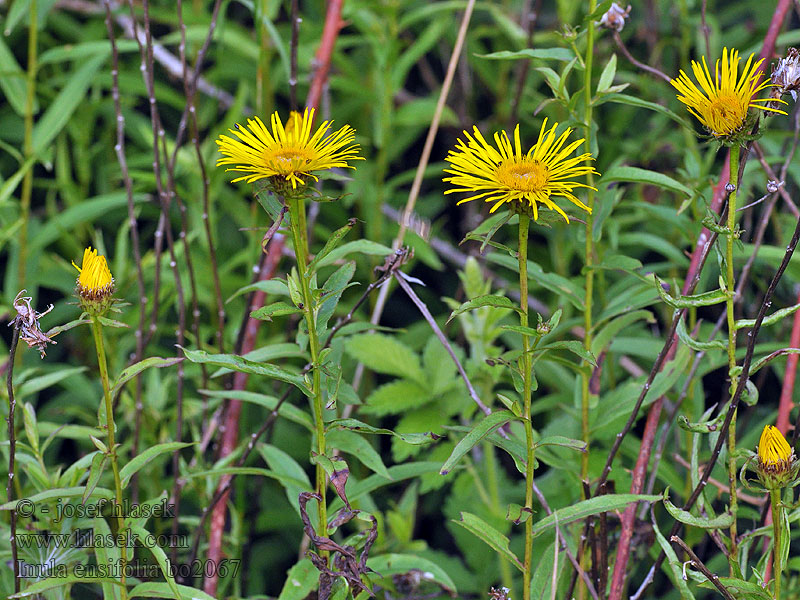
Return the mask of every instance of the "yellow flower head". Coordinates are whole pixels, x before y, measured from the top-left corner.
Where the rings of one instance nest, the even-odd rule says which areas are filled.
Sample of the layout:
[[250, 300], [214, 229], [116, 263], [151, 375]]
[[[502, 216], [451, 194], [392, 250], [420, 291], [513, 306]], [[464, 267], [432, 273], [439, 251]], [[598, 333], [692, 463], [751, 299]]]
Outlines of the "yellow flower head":
[[764, 468], [774, 468], [790, 461], [793, 457], [793, 451], [784, 437], [776, 427], [771, 425], [765, 426], [759, 441], [757, 453], [759, 462]]
[[573, 189], [581, 187], [595, 189], [588, 185], [570, 180], [575, 177], [598, 172], [584, 163], [595, 158], [589, 153], [573, 155], [584, 139], [566, 143], [572, 128], [567, 128], [560, 136], [556, 136], [557, 123], [548, 129], [545, 118], [536, 144], [524, 153], [522, 149], [518, 124], [515, 129], [513, 145], [505, 130], [493, 136], [496, 147], [487, 142], [477, 127], [473, 127], [473, 136], [464, 130], [467, 142], [457, 139], [456, 148], [449, 153], [446, 159], [452, 168], [444, 171], [454, 176], [443, 179], [456, 187], [445, 191], [445, 194], [464, 192], [474, 194], [461, 200], [457, 204], [479, 199], [493, 204], [489, 212], [494, 212], [505, 203], [520, 202], [520, 208], [532, 210], [534, 220], [538, 218], [538, 203], [558, 212], [569, 222], [568, 215], [552, 200], [553, 195], [563, 197], [588, 212], [592, 210], [572, 193]]
[[76, 289], [83, 308], [89, 312], [103, 313], [110, 304], [114, 288], [114, 281], [104, 256], [98, 255], [97, 250], [89, 247], [85, 249], [81, 267], [72, 262], [72, 264], [79, 272]]
[[749, 56], [740, 77], [739, 72], [740, 57], [737, 50], [724, 48], [721, 61], [717, 59], [714, 76], [710, 73], [704, 56], [701, 64], [692, 60], [692, 69], [699, 87], [681, 70], [678, 78], [671, 80], [671, 84], [679, 91], [678, 100], [685, 104], [690, 112], [703, 124], [714, 137], [721, 138], [728, 137], [739, 132], [745, 124], [749, 108], [784, 114], [785, 112], [762, 104], [771, 102], [769, 98], [761, 99], [753, 98], [758, 92], [773, 85], [767, 80], [762, 80], [763, 74], [759, 69], [764, 59], [753, 62], [754, 55]]
[[269, 177], [281, 188], [281, 183], [291, 183], [292, 190], [306, 185], [306, 177], [318, 180], [312, 172], [340, 167], [353, 168], [346, 161], [364, 159], [358, 156], [359, 145], [354, 143], [355, 132], [348, 124], [327, 136], [332, 122], [325, 121], [311, 134], [315, 110], [306, 108], [302, 116], [296, 112], [292, 112], [285, 127], [276, 111], [271, 117], [271, 132], [258, 117], [248, 119], [246, 128], [237, 124], [229, 132], [235, 135], [238, 140], [222, 134], [216, 142], [223, 157], [217, 161], [217, 165], [236, 165], [226, 170], [243, 172], [247, 174], [232, 180], [234, 183], [243, 180], [249, 183]]

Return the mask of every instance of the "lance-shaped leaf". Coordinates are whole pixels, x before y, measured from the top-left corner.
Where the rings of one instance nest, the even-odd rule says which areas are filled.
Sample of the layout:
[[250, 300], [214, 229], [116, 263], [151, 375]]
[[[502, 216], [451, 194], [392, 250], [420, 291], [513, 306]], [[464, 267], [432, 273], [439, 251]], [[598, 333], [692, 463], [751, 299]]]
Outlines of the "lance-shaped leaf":
[[421, 445], [428, 444], [438, 439], [441, 437], [430, 432], [420, 433], [399, 433], [388, 429], [378, 428], [352, 418], [339, 419], [329, 422], [326, 426], [327, 432], [335, 428], [341, 428], [368, 434], [374, 434], [391, 435], [409, 444], [416, 445]]
[[111, 390], [112, 396], [126, 383], [133, 378], [146, 369], [151, 367], [160, 368], [168, 367], [176, 364], [185, 359], [178, 357], [172, 357], [168, 358], [156, 357], [149, 357], [126, 368], [120, 373]]
[[721, 289], [694, 295], [680, 296], [676, 298], [667, 293], [665, 287], [666, 284], [656, 276], [654, 276], [657, 291], [662, 300], [670, 306], [677, 309], [695, 307], [716, 305], [726, 301], [728, 298], [728, 293]]
[[607, 170], [603, 175], [598, 183], [598, 186], [615, 181], [642, 183], [653, 185], [661, 188], [683, 193], [688, 196], [693, 196], [692, 190], [674, 179], [658, 172], [629, 166], [618, 166]]
[[561, 341], [553, 342], [535, 349], [534, 356], [545, 352], [549, 350], [565, 350], [574, 354], [580, 358], [588, 362], [593, 366], [597, 366], [596, 359], [592, 353], [584, 348], [582, 343], [576, 340], [570, 340], [566, 341]]
[[587, 445], [585, 441], [569, 438], [564, 436], [557, 435], [553, 436], [547, 436], [540, 439], [534, 444], [535, 447], [548, 446], [559, 446], [577, 450], [581, 452], [586, 452]]
[[520, 308], [513, 303], [508, 297], [490, 294], [476, 297], [464, 303], [452, 312], [447, 322], [449, 323], [454, 317], [465, 312], [487, 306], [498, 308], [514, 310], [521, 313]]
[[347, 224], [333, 232], [322, 249], [309, 264], [307, 268], [306, 277], [309, 278], [314, 274], [319, 267], [323, 259], [330, 254], [330, 253], [355, 225], [357, 220], [354, 218], [350, 218]]
[[276, 302], [266, 306], [262, 307], [250, 313], [250, 317], [256, 319], [267, 321], [272, 321], [272, 317], [283, 316], [303, 312], [296, 307], [285, 302]]
[[701, 342], [693, 339], [688, 332], [683, 318], [680, 318], [676, 328], [676, 332], [679, 338], [685, 345], [694, 350], [699, 351], [706, 351], [716, 349], [726, 349], [726, 344], [720, 340], [713, 340], [706, 342]]
[[506, 559], [521, 571], [524, 571], [523, 565], [509, 547], [509, 541], [508, 537], [475, 515], [468, 512], [460, 512], [460, 520], [453, 519], [453, 522], [463, 527], [490, 546], [501, 556]]
[[723, 412], [713, 419], [708, 421], [698, 422], [691, 422], [683, 415], [678, 416], [678, 425], [684, 430], [695, 433], [707, 434], [716, 431], [725, 419], [725, 413]]
[[678, 558], [672, 546], [661, 533], [654, 518], [652, 522], [655, 535], [658, 542], [667, 559], [672, 575], [672, 582], [677, 586], [680, 591], [682, 600], [696, 600], [683, 577], [682, 569], [683, 564]]
[[660, 495], [626, 494], [608, 494], [585, 500], [564, 508], [559, 509], [534, 524], [532, 532], [533, 537], [537, 537], [549, 529], [554, 527], [556, 523], [560, 526], [582, 519], [588, 516], [605, 512], [609, 512], [624, 508], [631, 503], [640, 501], [653, 502], [663, 499]]
[[664, 492], [663, 500], [665, 508], [675, 519], [682, 523], [704, 529], [722, 529], [730, 527], [733, 521], [733, 516], [731, 512], [724, 512], [712, 519], [697, 517], [671, 503], [669, 499], [669, 487]]
[[193, 445], [193, 443], [169, 442], [156, 445], [148, 448], [139, 454], [121, 468], [119, 473], [122, 487], [125, 488], [133, 475], [148, 463], [161, 454], [171, 452]]
[[512, 420], [519, 420], [519, 418], [509, 411], [498, 411], [487, 416], [470, 431], [456, 446], [440, 470], [440, 474], [447, 475], [463, 456], [468, 452], [478, 443], [498, 427]]
[[574, 58], [574, 54], [570, 49], [562, 48], [530, 49], [531, 48], [517, 51], [507, 51], [507, 50], [495, 52], [488, 54], [481, 54], [475, 55], [481, 58], [492, 60], [513, 60], [525, 58], [532, 59], [554, 60], [568, 62]]
[[148, 548], [153, 557], [159, 565], [161, 572], [173, 594], [172, 598], [183, 598], [172, 575], [172, 571], [170, 567], [170, 562], [162, 548], [155, 544], [146, 544], [150, 534], [144, 528], [137, 526], [130, 526], [130, 530], [139, 540], [141, 544]]
[[226, 354], [212, 354], [199, 350], [189, 350], [179, 346], [183, 351], [186, 358], [195, 363], [203, 363], [228, 368], [235, 371], [263, 376], [292, 384], [309, 397], [313, 395], [302, 376], [290, 372], [269, 363], [260, 363], [248, 360], [236, 355]]
[[[370, 557], [367, 561], [367, 566], [384, 577], [403, 574], [418, 570], [424, 573], [424, 578], [434, 582], [441, 586], [451, 597], [457, 597], [456, 585], [448, 574], [438, 565], [432, 561], [415, 554], [386, 554], [374, 557]], [[369, 596], [359, 596], [360, 598]]]
[[[800, 309], [800, 303], [777, 311], [767, 317], [764, 318], [761, 325], [766, 326], [771, 325], [776, 323]], [[755, 319], [742, 319], [735, 322], [735, 327], [737, 330], [745, 328], [752, 328], [755, 324]]]

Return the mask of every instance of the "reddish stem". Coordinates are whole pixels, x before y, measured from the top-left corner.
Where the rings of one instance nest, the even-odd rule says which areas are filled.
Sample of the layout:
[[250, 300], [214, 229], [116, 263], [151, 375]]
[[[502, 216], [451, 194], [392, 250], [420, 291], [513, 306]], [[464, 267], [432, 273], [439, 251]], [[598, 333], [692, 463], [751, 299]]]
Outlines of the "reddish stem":
[[326, 17], [320, 45], [313, 60], [314, 74], [306, 102], [307, 107], [318, 107], [321, 99], [323, 87], [327, 81], [333, 51], [339, 32], [343, 25], [341, 18], [342, 5], [344, 0], [329, 0], [327, 8]]
[[[790, 412], [793, 406], [793, 392], [798, 361], [798, 354], [789, 354], [787, 359], [786, 370], [783, 382], [778, 411], [776, 426], [784, 436], [788, 435], [790, 424], [789, 420]], [[794, 317], [789, 346], [793, 348], [800, 348], [800, 311], [794, 313]], [[800, 293], [798, 293], [796, 303], [800, 303]]]

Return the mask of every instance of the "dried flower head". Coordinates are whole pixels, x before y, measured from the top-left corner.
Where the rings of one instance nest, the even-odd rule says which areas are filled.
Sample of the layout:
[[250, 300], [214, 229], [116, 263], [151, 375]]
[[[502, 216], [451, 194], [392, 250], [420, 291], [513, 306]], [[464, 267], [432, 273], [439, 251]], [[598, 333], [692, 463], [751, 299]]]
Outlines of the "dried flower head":
[[547, 118], [542, 125], [536, 144], [525, 153], [522, 149], [518, 124], [515, 129], [513, 145], [505, 131], [494, 135], [495, 147], [488, 143], [477, 128], [473, 127], [473, 135], [464, 131], [467, 141], [457, 140], [456, 148], [449, 153], [446, 159], [452, 167], [444, 171], [454, 176], [443, 179], [456, 187], [445, 191], [445, 194], [465, 192], [474, 194], [459, 201], [458, 204], [478, 199], [494, 204], [489, 211], [494, 212], [502, 205], [512, 202], [512, 209], [530, 212], [533, 219], [538, 219], [538, 204], [559, 212], [569, 222], [568, 215], [551, 199], [556, 196], [563, 197], [584, 210], [591, 212], [590, 208], [576, 197], [572, 192], [575, 188], [595, 188], [569, 179], [597, 172], [585, 163], [595, 159], [589, 152], [574, 156], [575, 150], [583, 143], [584, 139], [566, 143], [573, 129], [569, 128], [556, 137], [557, 123], [547, 130]]
[[98, 254], [96, 249], [93, 250], [90, 245], [84, 252], [82, 263], [80, 267], [73, 262], [73, 266], [79, 271], [79, 277], [77, 278], [76, 291], [82, 307], [87, 313], [103, 315], [112, 303], [112, 295], [114, 291], [114, 281], [104, 256]]
[[753, 98], [757, 93], [773, 84], [761, 79], [763, 74], [759, 69], [764, 59], [753, 62], [754, 55], [749, 56], [740, 77], [739, 72], [740, 57], [738, 51], [725, 48], [721, 60], [717, 60], [714, 75], [710, 73], [704, 56], [701, 64], [692, 60], [692, 69], [699, 87], [681, 70], [678, 78], [670, 82], [679, 92], [677, 97], [714, 137], [725, 140], [730, 140], [742, 132], [747, 121], [749, 108], [770, 112], [786, 114], [782, 111], [764, 104], [771, 101], [767, 98], [763, 99]]
[[617, 3], [613, 2], [607, 12], [602, 17], [598, 24], [602, 27], [620, 32], [624, 27], [631, 11], [631, 7], [629, 4], [625, 10]]
[[57, 342], [53, 340], [41, 331], [39, 319], [54, 309], [52, 303], [45, 312], [40, 313], [31, 307], [32, 298], [22, 295], [27, 291], [24, 289], [18, 293], [12, 304], [18, 315], [8, 324], [17, 328], [19, 332], [19, 338], [28, 344], [29, 347], [36, 347], [39, 349], [41, 358], [45, 357], [48, 343], [56, 344]]
[[800, 51], [796, 48], [788, 48], [787, 56], [780, 60], [772, 74], [771, 78], [771, 82], [774, 86], [770, 93], [772, 100], [778, 100], [783, 95], [789, 93], [795, 102], [797, 99], [797, 92], [800, 88]]
[[243, 172], [247, 175], [232, 179], [233, 183], [243, 180], [249, 183], [268, 178], [274, 191], [281, 193], [289, 192], [306, 185], [308, 179], [319, 180], [312, 172], [331, 169], [336, 167], [353, 168], [347, 161], [364, 159], [358, 156], [359, 145], [354, 143], [355, 131], [347, 124], [335, 132], [328, 134], [332, 121], [325, 121], [311, 134], [315, 110], [306, 108], [303, 115], [293, 111], [285, 127], [276, 111], [270, 118], [271, 132], [258, 117], [248, 119], [246, 128], [237, 124], [230, 131], [238, 140], [222, 134], [216, 142], [223, 157], [217, 161], [217, 165], [236, 165], [226, 170]]
[[769, 489], [784, 487], [796, 478], [798, 467], [794, 452], [780, 431], [774, 426], [766, 424], [760, 438], [757, 449], [758, 471], [759, 478], [764, 486]]

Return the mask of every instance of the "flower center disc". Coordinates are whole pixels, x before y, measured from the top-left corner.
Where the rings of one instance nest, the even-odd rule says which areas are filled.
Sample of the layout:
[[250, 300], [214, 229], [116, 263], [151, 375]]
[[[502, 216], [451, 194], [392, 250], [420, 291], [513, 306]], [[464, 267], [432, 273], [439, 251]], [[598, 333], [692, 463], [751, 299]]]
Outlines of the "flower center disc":
[[712, 100], [709, 107], [709, 111], [712, 116], [712, 121], [715, 125], [714, 130], [720, 133], [730, 133], [740, 125], [743, 120], [742, 108], [736, 96], [729, 95], [727, 96], [718, 96]]
[[297, 171], [307, 164], [311, 158], [309, 152], [301, 149], [284, 149], [274, 153], [267, 159], [267, 163], [271, 165], [278, 173], [286, 174]]
[[524, 160], [517, 163], [506, 163], [499, 165], [496, 175], [499, 181], [510, 189], [530, 192], [543, 190], [547, 185], [549, 178], [549, 173], [546, 167], [538, 161]]

